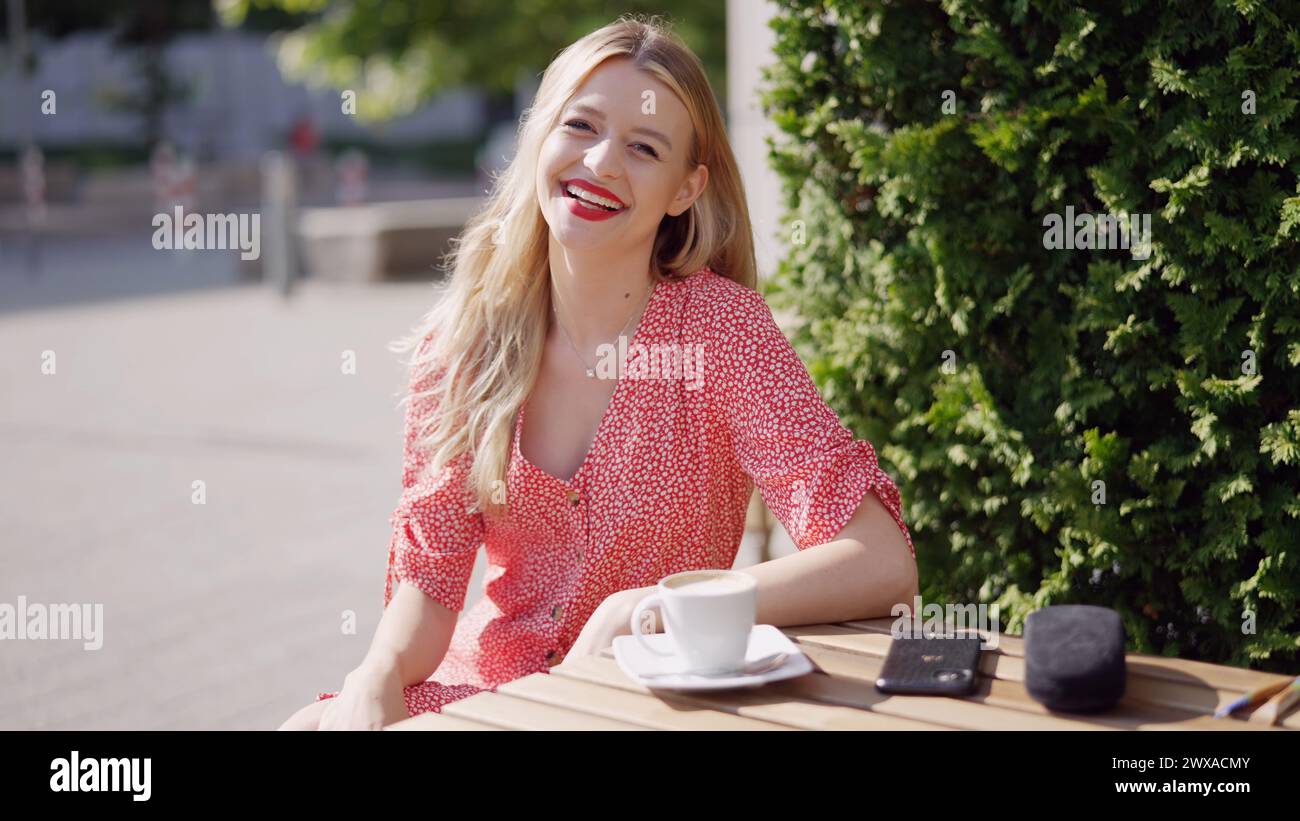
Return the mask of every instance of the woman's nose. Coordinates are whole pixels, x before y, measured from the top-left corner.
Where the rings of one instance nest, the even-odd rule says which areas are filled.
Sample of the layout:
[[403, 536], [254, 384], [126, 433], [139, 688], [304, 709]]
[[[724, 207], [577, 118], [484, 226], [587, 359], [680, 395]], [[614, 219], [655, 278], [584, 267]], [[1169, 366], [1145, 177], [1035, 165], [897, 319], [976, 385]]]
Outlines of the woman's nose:
[[600, 177], [616, 178], [620, 172], [620, 166], [617, 151], [614, 150], [613, 140], [604, 140], [587, 150], [585, 157], [585, 164], [594, 175]]

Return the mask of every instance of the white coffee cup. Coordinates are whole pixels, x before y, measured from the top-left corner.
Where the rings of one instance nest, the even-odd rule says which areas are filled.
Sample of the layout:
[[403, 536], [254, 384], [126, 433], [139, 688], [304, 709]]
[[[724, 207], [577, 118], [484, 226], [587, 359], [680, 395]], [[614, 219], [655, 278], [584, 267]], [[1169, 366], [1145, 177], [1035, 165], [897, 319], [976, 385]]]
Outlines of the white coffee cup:
[[[739, 670], [744, 666], [749, 639], [756, 622], [757, 581], [753, 576], [739, 571], [705, 569], [681, 572], [664, 577], [656, 586], [657, 592], [644, 597], [633, 610], [631, 628], [638, 642], [651, 653], [662, 656], [678, 656], [683, 660], [685, 671], [711, 673]], [[659, 649], [646, 639], [641, 630], [642, 615], [647, 609], [657, 605], [663, 615], [665, 630], [676, 652]]]

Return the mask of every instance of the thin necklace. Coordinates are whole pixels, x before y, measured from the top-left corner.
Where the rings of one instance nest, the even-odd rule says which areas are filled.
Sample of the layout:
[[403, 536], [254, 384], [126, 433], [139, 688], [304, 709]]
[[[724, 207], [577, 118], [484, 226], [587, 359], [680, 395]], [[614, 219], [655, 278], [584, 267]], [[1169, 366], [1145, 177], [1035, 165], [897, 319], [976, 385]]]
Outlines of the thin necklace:
[[[595, 367], [587, 367], [585, 359], [574, 344], [563, 324], [559, 319], [557, 307], [553, 304], [553, 312], [557, 317], [557, 322], [569, 346], [582, 363], [587, 377], [592, 378], [596, 377]], [[624, 334], [627, 328], [640, 310], [639, 309], [631, 314], [623, 327], [615, 337], [615, 341]], [[642, 308], [647, 305], [650, 297], [654, 290], [654, 283], [652, 282], [643, 301]]]

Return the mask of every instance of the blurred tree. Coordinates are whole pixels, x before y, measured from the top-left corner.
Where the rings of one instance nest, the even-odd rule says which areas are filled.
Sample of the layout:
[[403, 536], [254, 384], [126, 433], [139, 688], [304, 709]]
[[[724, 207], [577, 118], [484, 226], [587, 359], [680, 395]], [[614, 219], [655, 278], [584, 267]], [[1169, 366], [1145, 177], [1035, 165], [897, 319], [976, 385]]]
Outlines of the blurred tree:
[[[770, 156], [783, 179], [791, 240], [770, 294], [778, 306], [799, 310], [796, 345], [844, 422], [879, 447], [882, 467], [899, 478], [927, 602], [998, 604], [1006, 631], [1020, 633], [1028, 614], [1047, 605], [1074, 603], [1111, 607], [1123, 617], [1130, 650], [1297, 673], [1300, 665], [1300, 69], [1300, 5], [1207, 0], [1074, 4], [1043, 0], [778, 0], [765, 109], [784, 134]], [[1073, 211], [1144, 216], [1147, 248], [1107, 245], [1052, 246], [1044, 227]]]
[[447, 0], [214, 0], [224, 23], [241, 26], [252, 13], [274, 10], [300, 16], [301, 26], [285, 34], [279, 53], [282, 71], [293, 78], [357, 92], [357, 118], [368, 120], [386, 119], [407, 113], [440, 91], [462, 84], [474, 84], [491, 96], [493, 119], [514, 118], [513, 93], [519, 79], [537, 78], [559, 50], [624, 13], [657, 14], [672, 22], [675, 31], [699, 54], [721, 103], [725, 86], [725, 0], [672, 0], [616, 2], [609, 0], [480, 0], [470, 3]]
[[[218, 24], [214, 11], [214, 0], [48, 0], [44, 2], [25, 2], [27, 29], [49, 38], [60, 39], [82, 31], [112, 31], [114, 46], [131, 51], [140, 82], [139, 87], [126, 91], [113, 90], [105, 94], [105, 102], [111, 107], [137, 114], [141, 119], [143, 136], [147, 145], [154, 145], [162, 136], [162, 123], [167, 107], [185, 97], [189, 90], [173, 80], [167, 70], [164, 56], [167, 46], [178, 34], [211, 30]], [[295, 18], [291, 13], [275, 8], [255, 10], [244, 19], [244, 27], [265, 30], [292, 25]], [[0, 37], [9, 40], [8, 16], [0, 14]], [[39, 53], [34, 50], [28, 54], [27, 69], [31, 71], [39, 59]]]
[[[167, 106], [185, 97], [186, 90], [170, 78], [166, 69], [164, 55], [167, 44], [182, 31], [210, 29], [214, 21], [209, 0], [57, 0], [26, 4], [28, 28], [52, 38], [61, 38], [84, 30], [112, 30], [114, 46], [131, 50], [140, 80], [139, 87], [123, 92], [108, 92], [105, 103], [114, 108], [137, 114], [141, 117], [143, 136], [149, 146], [162, 137], [162, 122]], [[34, 50], [29, 56], [28, 69], [40, 58]], [[8, 36], [6, 21], [3, 33]]]
[[146, 144], [152, 146], [163, 138], [163, 118], [168, 107], [185, 99], [192, 92], [187, 86], [175, 80], [167, 70], [166, 51], [168, 44], [183, 31], [205, 30], [212, 27], [211, 8], [205, 0], [147, 0], [148, 2], [104, 4], [118, 7], [119, 15], [115, 20], [115, 43], [132, 50], [140, 83], [139, 88], [123, 93], [105, 94], [105, 100], [110, 107], [136, 114], [141, 118]]

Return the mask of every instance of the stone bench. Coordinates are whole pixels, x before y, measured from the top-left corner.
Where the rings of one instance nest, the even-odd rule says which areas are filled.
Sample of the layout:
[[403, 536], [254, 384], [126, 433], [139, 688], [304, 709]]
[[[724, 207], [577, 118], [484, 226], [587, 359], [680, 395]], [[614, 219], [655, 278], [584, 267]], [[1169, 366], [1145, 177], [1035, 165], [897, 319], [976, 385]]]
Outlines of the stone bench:
[[304, 267], [308, 275], [327, 281], [349, 281], [368, 282], [407, 276], [434, 277], [446, 252], [450, 249], [450, 240], [461, 232], [467, 220], [483, 206], [482, 197], [457, 198], [371, 203], [351, 206], [300, 208], [298, 232]]

